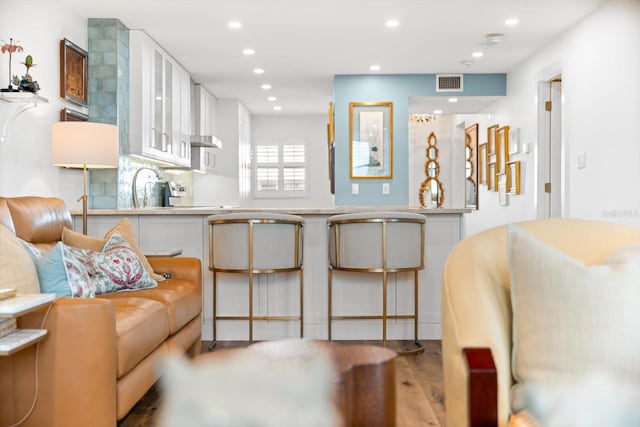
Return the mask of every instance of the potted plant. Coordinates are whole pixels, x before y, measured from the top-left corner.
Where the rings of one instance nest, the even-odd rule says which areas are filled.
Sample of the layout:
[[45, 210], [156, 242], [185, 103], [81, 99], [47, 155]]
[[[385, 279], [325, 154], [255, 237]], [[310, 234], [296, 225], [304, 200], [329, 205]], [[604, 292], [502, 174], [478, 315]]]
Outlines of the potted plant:
[[4, 88], [0, 89], [0, 91], [5, 92], [13, 92], [18, 91], [18, 88], [14, 89], [12, 85], [11, 65], [12, 63], [12, 54], [18, 52], [23, 52], [23, 47], [19, 45], [14, 43], [12, 38], [10, 38], [10, 42], [3, 44], [0, 48], [0, 52], [4, 54], [5, 53], [9, 53], [9, 83], [8, 88]]
[[20, 90], [36, 93], [39, 89], [38, 81], [34, 81], [32, 77], [29, 73], [29, 69], [37, 65], [33, 63], [33, 59], [31, 55], [27, 55], [24, 62], [20, 62], [27, 68], [25, 75], [23, 75], [21, 80], [19, 80], [17, 75], [13, 76], [13, 83], [17, 85]]

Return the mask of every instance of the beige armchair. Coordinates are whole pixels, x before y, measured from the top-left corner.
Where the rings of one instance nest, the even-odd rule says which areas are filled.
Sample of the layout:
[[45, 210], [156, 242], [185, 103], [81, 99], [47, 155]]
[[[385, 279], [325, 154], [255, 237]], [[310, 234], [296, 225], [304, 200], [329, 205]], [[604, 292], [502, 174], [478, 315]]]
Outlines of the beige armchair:
[[[501, 226], [472, 236], [462, 241], [452, 250], [445, 267], [443, 282], [442, 309], [443, 335], [443, 353], [447, 426], [452, 427], [481, 426], [508, 426], [510, 410], [509, 394], [513, 381], [511, 365], [512, 337], [512, 315], [510, 293], [510, 278], [507, 245], [507, 226]], [[588, 265], [601, 263], [612, 251], [632, 242], [640, 240], [640, 229], [612, 223], [571, 219], [551, 219], [518, 223], [520, 226], [539, 239], [555, 247]], [[470, 352], [464, 349], [479, 349]]]

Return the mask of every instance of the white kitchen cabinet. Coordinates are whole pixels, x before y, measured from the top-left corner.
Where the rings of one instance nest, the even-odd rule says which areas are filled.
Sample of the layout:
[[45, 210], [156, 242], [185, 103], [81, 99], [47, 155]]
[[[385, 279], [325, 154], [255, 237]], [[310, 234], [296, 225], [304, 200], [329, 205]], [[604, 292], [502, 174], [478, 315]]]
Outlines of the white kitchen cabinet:
[[218, 150], [214, 148], [198, 147], [191, 147], [191, 165], [192, 169], [196, 170], [203, 173], [216, 172], [216, 150]]
[[128, 153], [183, 166], [190, 166], [190, 151], [187, 144], [188, 140], [183, 134], [188, 134], [189, 116], [190, 89], [184, 82], [189, 79], [188, 73], [165, 51], [142, 30], [130, 30], [130, 149]]
[[[212, 139], [212, 144], [218, 147], [221, 147], [221, 141], [215, 137], [216, 131], [216, 98], [200, 85], [197, 84], [193, 86], [192, 96], [193, 116], [193, 124], [192, 135], [205, 136], [210, 136]], [[216, 171], [216, 148], [199, 146], [194, 143], [191, 147], [191, 167], [195, 170], [204, 173]]]
[[191, 151], [190, 147], [191, 125], [190, 121], [191, 109], [191, 100], [190, 77], [186, 70], [176, 64], [173, 81], [174, 85], [173, 120], [173, 158], [175, 163], [181, 166], [191, 167]]

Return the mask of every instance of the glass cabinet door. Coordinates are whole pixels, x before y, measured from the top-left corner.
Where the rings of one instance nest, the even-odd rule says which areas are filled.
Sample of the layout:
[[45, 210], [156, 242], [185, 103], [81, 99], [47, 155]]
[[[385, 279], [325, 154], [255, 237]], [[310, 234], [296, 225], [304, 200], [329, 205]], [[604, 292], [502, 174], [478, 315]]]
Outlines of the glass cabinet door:
[[172, 63], [167, 58], [164, 61], [165, 66], [164, 71], [164, 84], [165, 88], [164, 99], [164, 119], [163, 134], [165, 139], [165, 143], [163, 147], [163, 151], [170, 153], [172, 152], [173, 124], [173, 74]]
[[163, 73], [163, 62], [164, 60], [161, 53], [154, 49], [153, 70], [154, 82], [153, 91], [152, 138], [151, 145], [153, 149], [162, 150], [163, 144], [163, 88], [164, 84]]

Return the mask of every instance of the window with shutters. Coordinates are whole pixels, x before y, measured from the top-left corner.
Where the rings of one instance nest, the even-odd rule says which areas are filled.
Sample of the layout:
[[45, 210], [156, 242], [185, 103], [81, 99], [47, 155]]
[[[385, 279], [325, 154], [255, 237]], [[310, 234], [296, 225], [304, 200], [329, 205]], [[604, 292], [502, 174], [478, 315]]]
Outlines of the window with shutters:
[[306, 197], [306, 164], [305, 145], [296, 143], [284, 143], [282, 144], [256, 145], [254, 149], [254, 197], [274, 198], [285, 197]]

